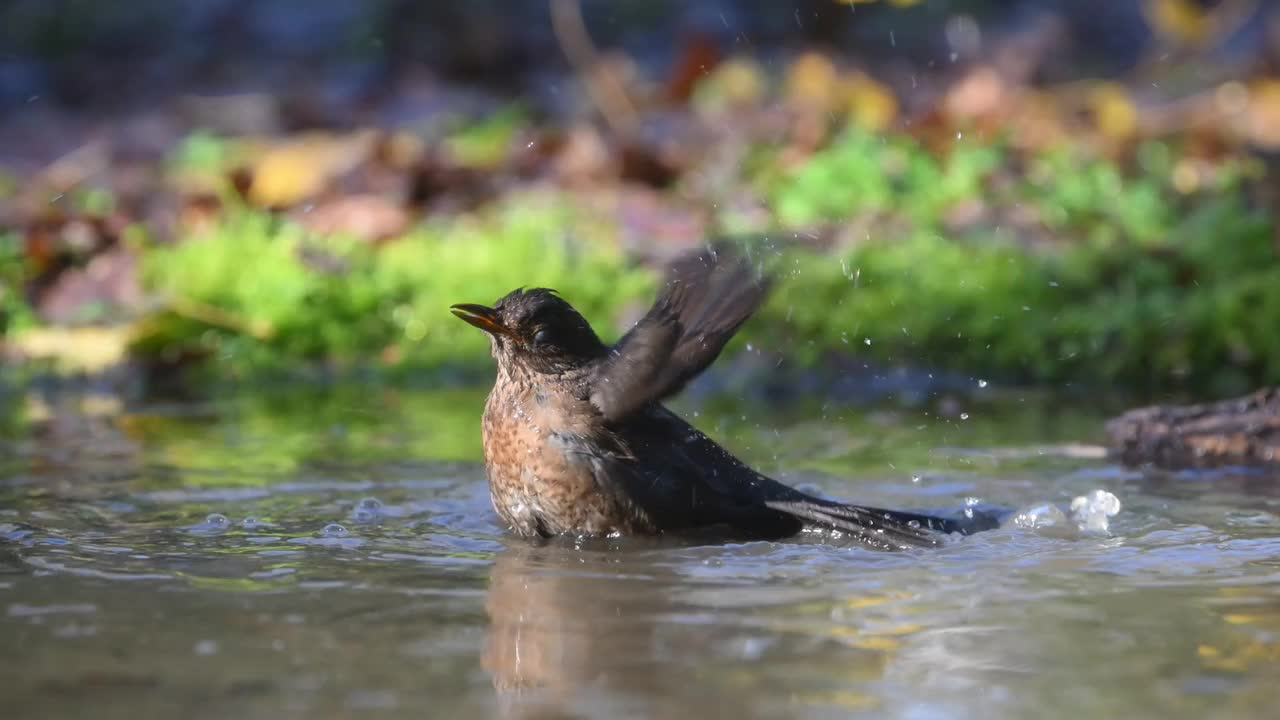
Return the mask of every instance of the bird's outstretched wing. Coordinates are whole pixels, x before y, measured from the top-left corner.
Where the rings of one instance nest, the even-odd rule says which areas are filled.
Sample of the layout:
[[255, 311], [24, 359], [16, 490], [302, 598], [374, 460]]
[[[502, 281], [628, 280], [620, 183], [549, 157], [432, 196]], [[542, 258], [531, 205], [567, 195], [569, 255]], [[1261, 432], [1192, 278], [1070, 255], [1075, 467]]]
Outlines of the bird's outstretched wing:
[[612, 349], [598, 371], [590, 400], [607, 420], [618, 421], [650, 404], [675, 394], [714, 361], [734, 334], [759, 307], [767, 295], [769, 282], [756, 272], [749, 261], [730, 246], [718, 245], [682, 257], [670, 264], [664, 284], [652, 308]]

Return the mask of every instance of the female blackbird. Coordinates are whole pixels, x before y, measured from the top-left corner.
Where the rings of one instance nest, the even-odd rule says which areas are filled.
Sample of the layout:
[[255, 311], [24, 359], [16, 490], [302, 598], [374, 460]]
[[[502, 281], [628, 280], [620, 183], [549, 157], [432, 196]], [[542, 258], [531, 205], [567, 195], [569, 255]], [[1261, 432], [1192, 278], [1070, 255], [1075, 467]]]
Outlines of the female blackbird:
[[938, 545], [940, 536], [931, 531], [954, 532], [963, 529], [954, 521], [917, 514], [841, 503], [810, 495], [759, 474], [661, 404], [712, 363], [735, 332], [763, 302], [769, 286], [744, 257], [726, 246], [689, 253], [673, 262], [654, 306], [613, 348], [603, 344], [586, 320], [552, 289], [516, 289], [493, 305], [454, 304], [453, 314], [488, 333], [498, 372], [483, 415], [484, 458], [494, 508], [515, 533], [531, 537], [567, 534], [594, 536], [701, 532], [727, 538], [783, 538], [809, 529], [848, 534], [867, 546], [888, 549]]

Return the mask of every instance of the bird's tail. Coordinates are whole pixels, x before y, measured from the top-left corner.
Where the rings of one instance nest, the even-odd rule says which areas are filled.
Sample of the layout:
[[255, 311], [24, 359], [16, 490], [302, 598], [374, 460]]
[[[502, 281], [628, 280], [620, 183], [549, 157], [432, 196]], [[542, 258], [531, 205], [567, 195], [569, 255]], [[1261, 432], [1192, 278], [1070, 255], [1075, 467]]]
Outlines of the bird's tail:
[[865, 544], [886, 549], [904, 549], [916, 547], [935, 547], [941, 544], [941, 536], [937, 533], [968, 532], [973, 531], [956, 521], [915, 513], [813, 500], [773, 501], [765, 503], [767, 507], [794, 516], [816, 526], [850, 534]]

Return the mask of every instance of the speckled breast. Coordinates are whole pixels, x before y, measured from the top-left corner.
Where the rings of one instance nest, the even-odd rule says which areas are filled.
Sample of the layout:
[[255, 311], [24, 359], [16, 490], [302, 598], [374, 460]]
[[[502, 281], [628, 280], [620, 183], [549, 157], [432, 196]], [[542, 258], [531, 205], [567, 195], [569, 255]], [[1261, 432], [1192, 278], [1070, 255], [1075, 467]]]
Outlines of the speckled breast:
[[581, 409], [563, 407], [569, 400], [557, 399], [532, 387], [526, 392], [502, 392], [496, 387], [487, 402], [483, 421], [485, 465], [494, 509], [513, 531], [526, 536], [549, 536], [567, 533], [589, 535], [628, 534], [642, 530], [626, 511], [599, 489], [590, 459], [580, 453], [570, 453], [557, 437], [590, 431], [574, 420], [583, 416]]

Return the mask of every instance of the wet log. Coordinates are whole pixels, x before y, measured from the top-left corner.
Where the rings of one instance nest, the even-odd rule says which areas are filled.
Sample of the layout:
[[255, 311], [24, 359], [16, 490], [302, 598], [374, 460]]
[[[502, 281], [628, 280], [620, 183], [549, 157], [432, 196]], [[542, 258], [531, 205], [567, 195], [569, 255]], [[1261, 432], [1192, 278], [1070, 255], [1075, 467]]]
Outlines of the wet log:
[[1260, 390], [1243, 397], [1213, 403], [1181, 406], [1153, 406], [1132, 410], [1108, 422], [1106, 428], [1112, 448], [1124, 463], [1132, 465], [1152, 464], [1167, 469], [1203, 468], [1233, 465], [1280, 467], [1280, 386]]

